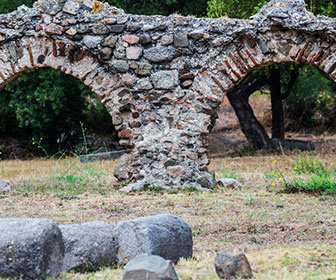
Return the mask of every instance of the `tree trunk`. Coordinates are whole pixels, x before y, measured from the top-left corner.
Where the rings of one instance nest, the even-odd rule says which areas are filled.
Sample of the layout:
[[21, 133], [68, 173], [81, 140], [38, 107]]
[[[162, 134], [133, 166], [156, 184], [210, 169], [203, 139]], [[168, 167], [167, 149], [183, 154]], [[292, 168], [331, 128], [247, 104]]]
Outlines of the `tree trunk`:
[[241, 128], [247, 139], [250, 145], [258, 149], [266, 149], [271, 147], [271, 142], [264, 127], [260, 123], [255, 116], [253, 111], [250, 105], [248, 100], [250, 95], [248, 91], [249, 86], [251, 89], [249, 76], [238, 85], [234, 89], [227, 93], [227, 96], [237, 116], [240, 123]]
[[281, 89], [280, 72], [280, 68], [272, 67], [270, 71], [270, 80], [269, 80], [271, 96], [272, 118], [272, 138], [276, 138], [283, 139], [285, 138], [284, 117], [284, 113], [283, 109]]

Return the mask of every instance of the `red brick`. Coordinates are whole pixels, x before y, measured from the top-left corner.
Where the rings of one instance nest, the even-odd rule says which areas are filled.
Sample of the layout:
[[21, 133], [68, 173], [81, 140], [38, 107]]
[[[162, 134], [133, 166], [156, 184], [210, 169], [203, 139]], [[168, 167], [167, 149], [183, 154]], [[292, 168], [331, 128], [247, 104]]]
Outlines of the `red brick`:
[[27, 47], [29, 54], [31, 64], [34, 68], [35, 64], [34, 66], [34, 61], [32, 52], [30, 44], [28, 44]]
[[305, 45], [298, 56], [296, 60], [297, 62], [301, 62], [300, 61], [306, 50], [309, 45], [309, 43], [306, 43]]

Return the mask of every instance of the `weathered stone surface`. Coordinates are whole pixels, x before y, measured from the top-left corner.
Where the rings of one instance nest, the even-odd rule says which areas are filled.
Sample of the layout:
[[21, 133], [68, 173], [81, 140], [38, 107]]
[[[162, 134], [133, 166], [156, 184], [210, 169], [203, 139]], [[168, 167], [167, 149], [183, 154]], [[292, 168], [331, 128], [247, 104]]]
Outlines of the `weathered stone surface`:
[[62, 26], [52, 23], [54, 24], [49, 24], [47, 27], [46, 25], [45, 32], [51, 34], [62, 35], [64, 31], [64, 28]]
[[164, 35], [164, 37], [163, 35], [160, 41], [162, 45], [167, 46], [173, 44], [174, 40], [173, 36], [168, 35]]
[[178, 280], [178, 278], [174, 268], [171, 262], [164, 259], [158, 256], [140, 255], [133, 259], [125, 266], [122, 280], [137, 280], [141, 279], [154, 280]]
[[238, 181], [234, 179], [230, 178], [222, 178], [218, 180], [217, 184], [222, 187], [227, 188], [235, 188], [240, 190], [242, 188], [242, 184]]
[[0, 194], [8, 192], [10, 192], [12, 188], [12, 186], [11, 182], [3, 180], [0, 180]]
[[214, 175], [210, 174], [203, 174], [205, 175], [201, 176], [197, 179], [197, 183], [199, 183], [203, 188], [210, 189], [214, 189], [216, 186], [216, 180]]
[[225, 252], [220, 252], [222, 253], [218, 253], [215, 259], [215, 266], [216, 272], [219, 278], [222, 279], [234, 279], [238, 278], [245, 279], [249, 279], [253, 277], [253, 275], [252, 270], [248, 261], [245, 255], [244, 254], [240, 254], [235, 256], [233, 256]]
[[112, 36], [109, 36], [103, 41], [102, 46], [114, 48], [118, 39], [118, 37], [114, 36], [110, 35]]
[[160, 71], [155, 73], [151, 75], [151, 77], [153, 84], [156, 89], [172, 89], [176, 87], [178, 85], [179, 81], [178, 76], [178, 72], [175, 70], [171, 71]]
[[[107, 60], [109, 60], [112, 56], [112, 49], [108, 47], [106, 47], [102, 49], [100, 53], [102, 58], [102, 59]], [[125, 71], [126, 72], [128, 69]]]
[[66, 34], [73, 36], [76, 34], [77, 34], [77, 30], [71, 27], [72, 28], [69, 28], [66, 32]]
[[185, 33], [181, 31], [179, 31], [175, 33], [174, 38], [174, 46], [178, 48], [179, 47], [188, 47], [189, 45], [188, 39], [188, 35]]
[[140, 44], [144, 46], [146, 46], [150, 44], [151, 44], [152, 40], [151, 38], [148, 34], [144, 34], [140, 36]]
[[89, 48], [92, 49], [98, 47], [101, 41], [102, 41], [102, 37], [96, 36], [86, 35], [88, 36], [84, 36], [83, 41], [84, 45]]
[[126, 49], [126, 53], [127, 59], [134, 60], [138, 60], [141, 56], [143, 51], [142, 48], [138, 47], [129, 47]]
[[192, 250], [193, 243], [191, 230], [188, 224], [181, 219], [175, 216], [167, 214], [160, 215], [141, 218], [121, 222], [115, 227], [119, 248], [118, 255], [121, 262], [132, 259], [140, 254], [157, 255], [171, 261], [176, 262], [181, 258], [190, 258], [192, 255]]
[[129, 184], [126, 186], [120, 189], [119, 192], [124, 193], [129, 193], [137, 191], [141, 191], [145, 189], [145, 185], [147, 185], [143, 182], [135, 182], [137, 183]]
[[114, 69], [118, 71], [118, 72], [122, 72], [123, 73], [128, 71], [129, 70], [129, 66], [127, 62], [123, 60], [116, 60], [118, 61], [114, 61], [113, 64]]
[[68, 3], [67, 1], [63, 7], [63, 12], [73, 15], [77, 15], [79, 11], [80, 6], [79, 5], [78, 3], [72, 1], [68, 1]]
[[136, 90], [151, 90], [153, 87], [149, 79], [147, 78], [142, 78], [144, 79], [139, 79], [137, 82], [136, 86], [135, 87]]
[[121, 24], [114, 24], [116, 25], [111, 25], [109, 28], [110, 31], [114, 33], [122, 33], [124, 30], [125, 29], [125, 25]]
[[129, 44], [133, 45], [139, 43], [140, 38], [138, 36], [134, 35], [126, 35], [122, 37], [123, 40]]
[[74, 269], [78, 269], [82, 271], [86, 271], [93, 267], [99, 268], [97, 267], [108, 264], [112, 265], [116, 262], [117, 250], [117, 243], [113, 228], [105, 222], [97, 222], [99, 221], [82, 224], [62, 225], [60, 227], [63, 237], [65, 248], [64, 260], [62, 270], [66, 272]]
[[97, 24], [92, 27], [92, 32], [95, 34], [99, 35], [108, 34], [109, 32], [109, 30], [105, 25], [101, 24]]
[[167, 169], [167, 174], [172, 177], [175, 178], [182, 176], [186, 173], [186, 171], [184, 167], [182, 166], [168, 166]]
[[142, 76], [146, 76], [150, 74], [152, 69], [152, 66], [150, 64], [146, 63], [141, 63], [137, 64], [137, 66], [135, 70], [136, 73]]
[[53, 221], [44, 219], [0, 219], [0, 277], [31, 279], [45, 279], [49, 277], [57, 277], [61, 271], [64, 253], [64, 245], [61, 232], [58, 226]]
[[171, 47], [167, 47], [157, 46], [159, 47], [155, 47], [149, 48], [144, 50], [144, 57], [150, 61], [153, 62], [160, 62], [169, 61], [173, 59], [175, 55], [175, 49]]

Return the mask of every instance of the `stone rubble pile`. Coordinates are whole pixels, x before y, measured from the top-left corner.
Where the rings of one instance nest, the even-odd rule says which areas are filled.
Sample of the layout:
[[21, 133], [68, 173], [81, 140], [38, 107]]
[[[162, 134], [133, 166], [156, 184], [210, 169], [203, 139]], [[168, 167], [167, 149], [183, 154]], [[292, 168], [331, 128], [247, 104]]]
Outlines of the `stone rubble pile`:
[[272, 0], [256, 15], [247, 20], [229, 19], [203, 19], [173, 15], [168, 17], [133, 15], [126, 14], [121, 10], [102, 2], [87, 0], [38, 0], [32, 9], [22, 6], [15, 11], [6, 15], [0, 15], [0, 88], [10, 82], [23, 72], [31, 68], [51, 67], [83, 80], [99, 97], [110, 113], [122, 146], [127, 150], [113, 174], [121, 181], [160, 186], [165, 189], [190, 187], [212, 189], [216, 183], [214, 176], [208, 173], [207, 136], [214, 125], [217, 111], [226, 93], [236, 85], [254, 68], [282, 62], [310, 63], [336, 82], [336, 20], [325, 17], [315, 17], [306, 10], [304, 1]]
[[[45, 279], [51, 277], [57, 277], [62, 271], [66, 272], [73, 270], [85, 272], [107, 265], [112, 266], [117, 263], [123, 265], [139, 255], [158, 255], [154, 258], [145, 258], [142, 263], [157, 262], [157, 268], [164, 267], [163, 275], [172, 275], [173, 271], [171, 262], [177, 263], [180, 258], [192, 258], [193, 244], [191, 229], [188, 224], [176, 216], [165, 214], [121, 222], [114, 228], [104, 222], [92, 222], [83, 224], [63, 225], [59, 226], [53, 221], [46, 219], [29, 219], [11, 218], [0, 219], [0, 277], [31, 279]], [[136, 267], [129, 264], [130, 271]], [[166, 259], [163, 263], [160, 257]]]

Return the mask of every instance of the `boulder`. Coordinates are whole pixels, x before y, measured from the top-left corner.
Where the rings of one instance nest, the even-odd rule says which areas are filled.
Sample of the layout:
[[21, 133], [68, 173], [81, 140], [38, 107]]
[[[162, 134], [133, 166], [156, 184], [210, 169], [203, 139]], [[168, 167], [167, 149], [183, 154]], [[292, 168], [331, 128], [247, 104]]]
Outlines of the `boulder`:
[[3, 193], [10, 192], [12, 188], [12, 184], [8, 181], [0, 180], [0, 194]]
[[235, 188], [240, 190], [242, 188], [242, 184], [238, 181], [234, 179], [230, 178], [222, 178], [217, 181], [217, 183], [218, 185], [225, 188]]
[[44, 279], [52, 277], [56, 277], [60, 274], [62, 266], [64, 253], [64, 245], [61, 230], [55, 222], [47, 219], [32, 219], [6, 218], [0, 220], [0, 277], [31, 279]]
[[171, 262], [166, 260], [159, 256], [150, 255], [139, 255], [133, 259], [125, 266], [122, 280], [137, 280], [141, 279], [152, 280], [178, 280], [175, 270]]
[[157, 255], [174, 262], [177, 263], [180, 258], [188, 258], [192, 257], [193, 247], [192, 231], [187, 223], [178, 217], [170, 214], [163, 214], [159, 215], [146, 217], [121, 222], [115, 227], [115, 231], [117, 238], [119, 247], [118, 256], [120, 263], [124, 263], [140, 254]]
[[253, 274], [249, 263], [248, 260], [244, 254], [240, 254], [235, 256], [233, 256], [225, 252], [220, 252], [222, 253], [218, 253], [215, 259], [215, 266], [216, 272], [219, 278], [222, 279], [234, 279], [239, 278], [244, 279], [248, 279], [253, 277]]
[[104, 222], [98, 222], [93, 222], [82, 224], [76, 224], [60, 226], [62, 233], [65, 247], [64, 262], [62, 270], [66, 272], [75, 269], [82, 271], [87, 271], [88, 269], [97, 268], [103, 265], [112, 265], [116, 262], [117, 248], [117, 244], [113, 229], [111, 226]]

